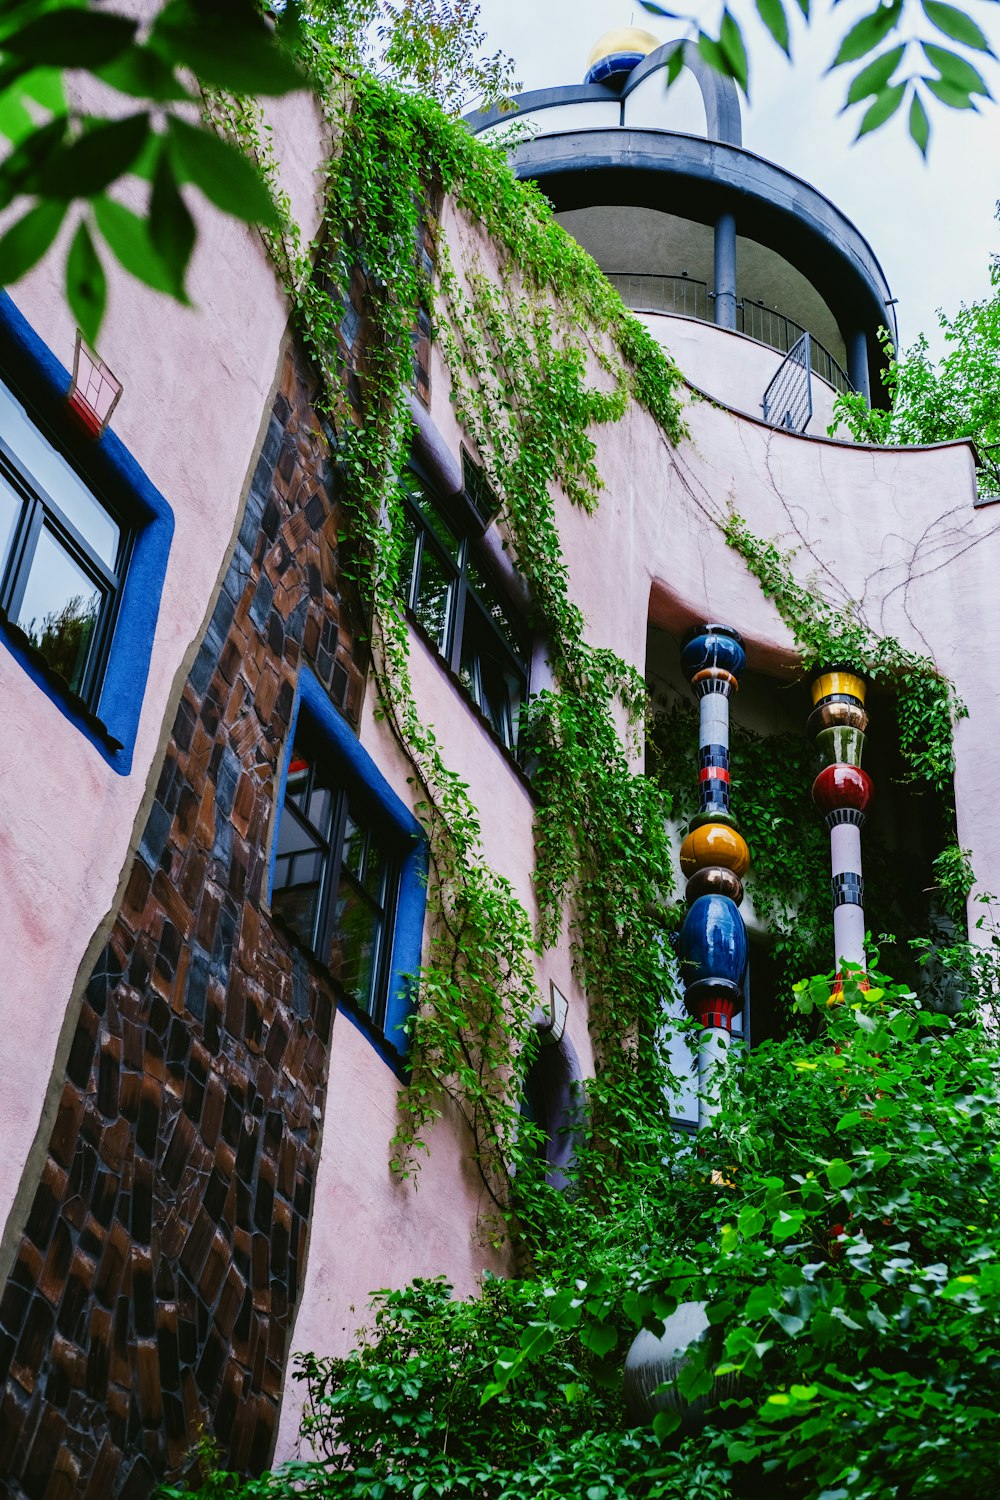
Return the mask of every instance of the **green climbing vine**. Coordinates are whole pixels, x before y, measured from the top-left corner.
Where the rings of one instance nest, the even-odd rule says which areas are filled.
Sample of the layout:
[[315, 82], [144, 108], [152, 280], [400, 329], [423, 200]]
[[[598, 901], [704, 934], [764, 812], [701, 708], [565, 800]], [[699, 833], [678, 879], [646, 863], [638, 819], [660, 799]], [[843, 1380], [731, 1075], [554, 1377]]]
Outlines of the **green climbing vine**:
[[[672, 443], [683, 434], [676, 369], [585, 253], [558, 227], [543, 196], [515, 178], [501, 153], [470, 136], [432, 102], [360, 75], [347, 84], [321, 48], [310, 60], [337, 147], [327, 167], [322, 225], [313, 245], [303, 245], [286, 201], [276, 194], [285, 225], [268, 243], [292, 306], [294, 325], [319, 377], [318, 412], [331, 426], [351, 534], [342, 554], [371, 610], [373, 675], [380, 712], [407, 755], [429, 844], [430, 953], [420, 977], [421, 1008], [411, 1022], [412, 1078], [401, 1098], [398, 1171], [411, 1173], [431, 1123], [450, 1101], [470, 1127], [483, 1180], [501, 1214], [531, 1210], [529, 1184], [537, 1184], [536, 1130], [520, 1116], [521, 1083], [532, 1056], [530, 1017], [539, 1000], [535, 961], [560, 936], [568, 909], [576, 969], [586, 990], [600, 1077], [590, 1093], [591, 1132], [603, 1155], [619, 1152], [652, 1100], [662, 1109], [664, 1070], [659, 1041], [662, 997], [672, 985], [659, 914], [671, 872], [663, 790], [633, 770], [645, 732], [646, 692], [640, 676], [610, 653], [585, 642], [583, 613], [572, 599], [551, 494], [556, 487], [585, 511], [595, 508], [600, 491], [592, 429], [620, 418], [631, 400], [648, 409]], [[536, 813], [536, 920], [483, 856], [479, 815], [417, 707], [408, 663], [409, 631], [399, 599], [399, 563], [405, 533], [396, 477], [406, 465], [411, 437], [412, 334], [420, 311], [438, 304], [437, 335], [451, 373], [457, 411], [501, 505], [497, 521], [506, 547], [532, 592], [535, 632], [544, 639], [554, 682], [522, 714], [522, 743], [530, 749]], [[441, 236], [436, 243], [436, 286], [415, 249], [433, 225], [433, 206], [448, 197], [501, 255], [498, 273], [452, 263]], [[215, 116], [277, 183], [274, 160], [259, 114], [227, 101], [213, 101]], [[346, 353], [339, 335], [346, 293], [368, 320], [354, 404], [348, 398]]]
[[[639, 403], [674, 444], [683, 434], [677, 370], [582, 249], [563, 232], [540, 193], [515, 178], [503, 156], [459, 127], [432, 102], [362, 75], [345, 81], [332, 54], [317, 46], [308, 58], [335, 146], [326, 170], [321, 227], [312, 245], [303, 244], [286, 200], [276, 194], [284, 226], [268, 243], [293, 309], [293, 323], [320, 379], [316, 410], [330, 426], [351, 530], [341, 554], [371, 609], [373, 675], [380, 713], [407, 754], [429, 844], [432, 933], [412, 1035], [413, 1075], [401, 1101], [398, 1170], [409, 1174], [434, 1119], [450, 1103], [469, 1124], [482, 1177], [501, 1215], [528, 1214], [535, 1131], [518, 1113], [522, 1081], [531, 1060], [531, 1014], [538, 1002], [537, 961], [568, 923], [577, 973], [587, 992], [598, 1074], [590, 1090], [592, 1136], [582, 1161], [622, 1154], [663, 1106], [662, 1001], [673, 985], [663, 929], [671, 863], [665, 820], [673, 789], [695, 783], [680, 762], [695, 743], [687, 712], [659, 718], [653, 732], [665, 774], [646, 778], [633, 769], [646, 732], [646, 688], [632, 668], [586, 641], [583, 615], [572, 595], [552, 499], [556, 489], [586, 511], [600, 502], [594, 431]], [[544, 639], [554, 685], [527, 705], [522, 724], [536, 798], [536, 918], [484, 857], [478, 812], [417, 707], [409, 670], [409, 630], [398, 595], [404, 528], [397, 479], [409, 455], [413, 334], [421, 309], [430, 309], [458, 416], [500, 502], [497, 524], [512, 559], [532, 591], [535, 632]], [[912, 776], [948, 797], [953, 769], [951, 729], [963, 706], [930, 662], [869, 630], [851, 608], [838, 611], [795, 581], [785, 556], [732, 515], [725, 533], [793, 631], [805, 664], [847, 662], [896, 691], [901, 752]], [[784, 977], [823, 966], [830, 923], [824, 830], [801, 806], [809, 780], [806, 741], [745, 737], [740, 742], [739, 794], [744, 817], [755, 827], [752, 899], [775, 934]], [[215, 116], [277, 182], [269, 139], [252, 107], [213, 100]], [[473, 247], [455, 261], [435, 227], [434, 208], [447, 201], [473, 230]], [[350, 376], [340, 329], [347, 296], [367, 320], [363, 355]], [[953, 906], [961, 859], [940, 862]], [[495, 270], [478, 260], [479, 230], [498, 258]], [[434, 273], [416, 249], [434, 240]], [[877, 886], [878, 859], [866, 871]]]

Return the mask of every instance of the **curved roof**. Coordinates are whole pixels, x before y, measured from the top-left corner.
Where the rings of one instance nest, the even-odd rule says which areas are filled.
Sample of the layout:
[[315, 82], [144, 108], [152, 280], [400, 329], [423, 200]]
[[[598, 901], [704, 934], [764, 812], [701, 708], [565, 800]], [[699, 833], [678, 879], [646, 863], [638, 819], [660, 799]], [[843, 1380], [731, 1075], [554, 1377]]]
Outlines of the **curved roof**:
[[[871, 246], [852, 222], [830, 200], [804, 180], [742, 147], [740, 108], [735, 84], [706, 65], [692, 45], [683, 44], [684, 64], [694, 73], [706, 105], [707, 137], [625, 125], [627, 96], [656, 70], [666, 67], [678, 43], [662, 46], [634, 70], [621, 94], [596, 83], [529, 92], [514, 99], [515, 112], [526, 115], [561, 106], [613, 102], [621, 106], [620, 124], [545, 133], [515, 148], [512, 161], [518, 176], [536, 181], [558, 211], [605, 205], [639, 206], [668, 211], [710, 225], [723, 213], [733, 213], [738, 233], [767, 246], [795, 266], [824, 298], [845, 336], [859, 328], [867, 335], [872, 392], [879, 391], [882, 355], [874, 334], [884, 324], [896, 340], [896, 321], [887, 278]], [[466, 117], [474, 133], [515, 118], [510, 112], [490, 111]]]

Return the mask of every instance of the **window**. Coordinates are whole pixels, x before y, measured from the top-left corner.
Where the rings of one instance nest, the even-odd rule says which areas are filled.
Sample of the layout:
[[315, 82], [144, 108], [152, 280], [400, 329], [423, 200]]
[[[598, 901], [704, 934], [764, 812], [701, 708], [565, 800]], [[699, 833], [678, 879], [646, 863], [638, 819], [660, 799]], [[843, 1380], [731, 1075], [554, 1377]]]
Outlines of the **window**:
[[313, 675], [303, 670], [300, 682], [300, 701], [284, 783], [272, 864], [270, 907], [340, 983], [350, 1009], [401, 1054], [406, 1038], [400, 1029], [413, 1000], [405, 976], [414, 974], [420, 966], [424, 902], [425, 844], [421, 829], [382, 777]]
[[[57, 484], [58, 503], [6, 441], [0, 439], [0, 610], [7, 621], [17, 627], [69, 690], [93, 710], [98, 700], [129, 535], [68, 465], [46, 464]], [[8, 418], [13, 399], [5, 388], [0, 393], [0, 409]], [[23, 445], [39, 459], [45, 459], [40, 441]], [[2, 430], [16, 437], [18, 424], [7, 421]]]
[[458, 504], [448, 509], [417, 470], [411, 469], [401, 478], [407, 531], [400, 573], [408, 607], [506, 747], [516, 748], [520, 709], [527, 695], [529, 651], [527, 639], [477, 562], [468, 523], [471, 518]]
[[74, 725], [118, 775], [129, 773], [141, 713], [174, 524], [169, 506], [113, 431], [96, 441], [82, 435], [66, 414], [69, 372], [54, 358], [4, 292], [0, 294], [0, 386], [0, 641], [61, 715]]

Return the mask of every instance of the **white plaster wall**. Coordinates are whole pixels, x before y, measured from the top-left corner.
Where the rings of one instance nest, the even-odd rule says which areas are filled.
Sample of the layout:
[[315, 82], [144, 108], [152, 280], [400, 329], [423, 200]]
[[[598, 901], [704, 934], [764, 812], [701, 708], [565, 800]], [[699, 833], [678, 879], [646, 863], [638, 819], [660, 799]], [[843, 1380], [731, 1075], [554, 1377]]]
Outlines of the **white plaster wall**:
[[[739, 333], [691, 318], [638, 312], [639, 318], [674, 359], [690, 383], [700, 391], [755, 419], [760, 419], [763, 393], [786, 356]], [[833, 421], [834, 389], [812, 372], [813, 413], [805, 430], [812, 436], [825, 436]]]
[[[0, 1137], [0, 1224], [8, 1217], [37, 1131], [74, 982], [97, 926], [114, 905], [119, 880], [144, 819], [139, 814], [151, 768], [157, 769], [172, 685], [188, 650], [200, 633], [231, 538], [278, 361], [288, 311], [256, 233], [224, 218], [188, 189], [200, 236], [188, 279], [192, 308], [184, 308], [129, 279], [105, 256], [110, 305], [100, 338], [100, 352], [125, 386], [111, 426], [174, 510], [175, 527], [131, 772], [119, 777], [28, 677], [0, 643], [0, 696], [6, 721], [0, 792], [0, 855], [6, 875], [0, 886], [0, 948], [5, 960], [0, 996]], [[12, 290], [13, 299], [37, 334], [71, 368], [75, 329], [62, 292], [62, 255], [54, 254]], [[301, 95], [281, 102], [274, 112], [277, 141], [292, 140], [300, 160], [297, 200], [308, 226], [313, 193], [305, 161], [319, 159], [319, 122], [311, 98]]]

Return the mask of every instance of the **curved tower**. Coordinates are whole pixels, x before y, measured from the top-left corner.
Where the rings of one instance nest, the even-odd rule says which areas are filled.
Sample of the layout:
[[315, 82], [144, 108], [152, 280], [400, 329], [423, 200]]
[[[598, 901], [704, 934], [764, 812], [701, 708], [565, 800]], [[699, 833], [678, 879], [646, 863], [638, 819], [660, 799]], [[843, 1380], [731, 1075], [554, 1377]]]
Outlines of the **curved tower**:
[[[543, 188], [565, 228], [591, 253], [629, 304], [672, 352], [694, 385], [740, 410], [792, 430], [825, 433], [837, 390], [857, 389], [876, 405], [887, 404], [879, 376], [883, 356], [876, 335], [883, 325], [896, 337], [893, 301], [884, 273], [871, 247], [850, 220], [816, 188], [744, 147], [737, 87], [708, 66], [687, 41], [657, 46], [650, 33], [626, 27], [602, 38], [589, 57], [584, 83], [523, 93], [514, 100], [515, 115], [533, 134], [513, 151], [515, 170]], [[479, 134], [511, 123], [512, 114], [493, 111], [468, 116], [469, 127]], [[668, 93], [668, 70], [679, 49], [682, 71]]]

